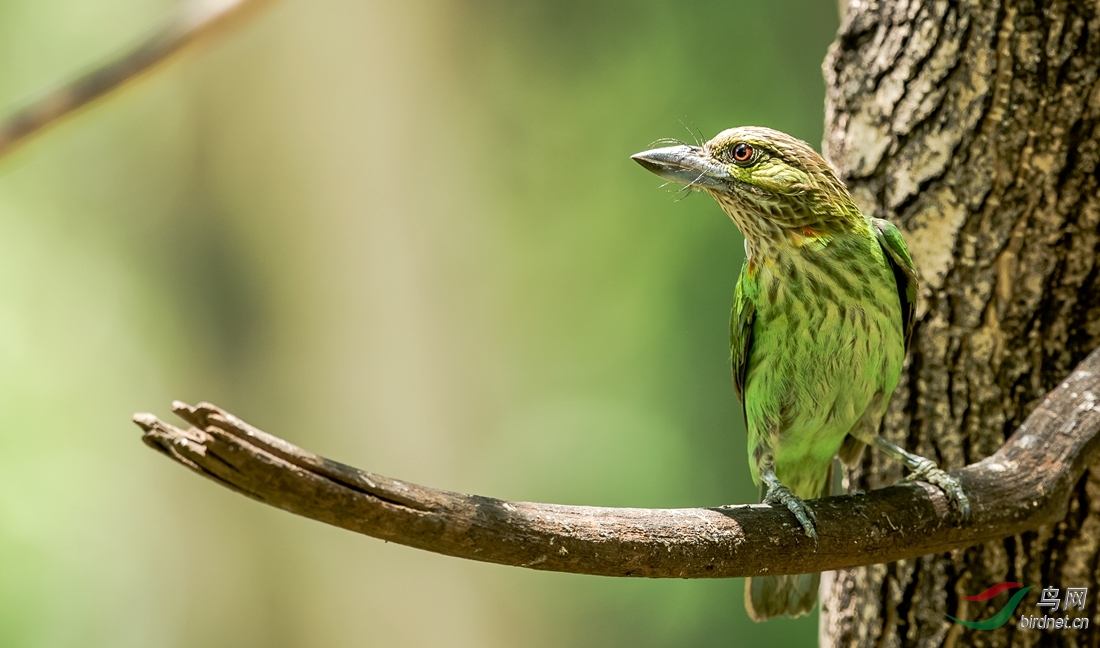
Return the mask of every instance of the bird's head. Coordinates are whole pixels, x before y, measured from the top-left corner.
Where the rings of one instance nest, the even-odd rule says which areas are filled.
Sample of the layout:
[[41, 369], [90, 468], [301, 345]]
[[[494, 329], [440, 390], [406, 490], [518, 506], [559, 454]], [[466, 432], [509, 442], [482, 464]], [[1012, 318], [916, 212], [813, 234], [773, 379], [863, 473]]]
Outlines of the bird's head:
[[858, 222], [862, 218], [849, 193], [823, 158], [806, 143], [781, 132], [761, 127], [739, 127], [726, 130], [701, 146], [678, 145], [644, 151], [631, 157], [642, 166], [663, 178], [691, 189], [705, 191], [715, 198], [743, 233], [750, 244], [783, 237], [785, 233], [810, 226], [832, 228]]

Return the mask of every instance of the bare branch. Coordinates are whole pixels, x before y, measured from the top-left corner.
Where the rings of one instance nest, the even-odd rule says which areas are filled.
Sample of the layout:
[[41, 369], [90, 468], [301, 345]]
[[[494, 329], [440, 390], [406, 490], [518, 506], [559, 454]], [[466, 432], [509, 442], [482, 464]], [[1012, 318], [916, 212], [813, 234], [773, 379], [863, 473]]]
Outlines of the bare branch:
[[7, 155], [28, 138], [93, 101], [121, 87], [191, 46], [231, 27], [244, 23], [243, 19], [268, 4], [272, 0], [190, 0], [177, 7], [172, 16], [153, 34], [133, 48], [46, 92], [40, 97], [13, 111], [0, 122], [0, 157]]
[[136, 414], [146, 444], [226, 487], [273, 506], [349, 530], [446, 555], [543, 570], [614, 576], [700, 578], [812, 572], [887, 562], [956, 549], [1016, 534], [1063, 518], [1070, 494], [1100, 446], [1100, 350], [1093, 352], [1059, 388], [1050, 393], [997, 454], [954, 473], [971, 497], [971, 518], [958, 527], [940, 491], [922, 483], [906, 483], [867, 493], [814, 500], [820, 544], [816, 551], [787, 510], [759, 505], [688, 509], [599, 508], [506, 501], [439, 490], [393, 480], [319, 457], [255, 428], [215, 406], [174, 403], [173, 410], [195, 427], [185, 430], [164, 423], [151, 414]]

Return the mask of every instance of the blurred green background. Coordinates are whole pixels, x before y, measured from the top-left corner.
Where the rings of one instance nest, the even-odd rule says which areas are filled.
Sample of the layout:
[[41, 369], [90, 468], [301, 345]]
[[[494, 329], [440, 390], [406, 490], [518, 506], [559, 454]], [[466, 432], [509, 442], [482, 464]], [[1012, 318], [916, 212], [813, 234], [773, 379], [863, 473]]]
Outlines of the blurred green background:
[[[728, 305], [743, 252], [740, 235], [710, 200], [698, 194], [680, 202], [627, 157], [661, 137], [691, 138], [686, 123], [709, 137], [730, 125], [757, 124], [780, 128], [816, 144], [821, 140], [823, 87], [819, 66], [838, 23], [834, 0], [591, 3], [571, 0], [284, 1], [202, 54], [190, 56], [51, 131], [0, 164], [0, 646], [199, 646], [670, 646], [809, 645], [815, 642], [817, 617], [752, 624], [742, 608], [743, 581], [645, 581], [543, 573], [446, 558], [351, 534], [259, 505], [188, 473], [142, 446], [131, 413], [150, 410], [167, 418], [171, 399], [208, 400], [311, 450], [376, 472], [448, 489], [522, 500], [645, 507], [677, 507], [755, 501], [728, 364]], [[10, 105], [128, 45], [166, 15], [166, 0], [0, 0], [0, 105]]]

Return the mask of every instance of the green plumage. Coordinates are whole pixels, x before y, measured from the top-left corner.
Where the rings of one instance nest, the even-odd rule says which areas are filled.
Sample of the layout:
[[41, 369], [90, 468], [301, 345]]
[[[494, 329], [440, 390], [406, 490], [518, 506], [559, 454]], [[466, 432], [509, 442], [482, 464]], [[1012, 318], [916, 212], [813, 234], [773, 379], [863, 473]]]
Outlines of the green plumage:
[[[752, 479], [759, 485], [764, 461], [772, 460], [777, 479], [799, 498], [810, 499], [829, 494], [833, 458], [840, 453], [847, 464], [856, 462], [865, 443], [848, 433], [858, 426], [870, 434], [875, 434], [900, 375], [906, 344], [905, 312], [912, 313], [912, 298], [897, 283], [891, 255], [883, 249], [870, 221], [865, 227], [802, 238], [794, 248], [774, 251], [774, 256], [758, 263], [754, 260], [745, 262], [736, 288], [731, 321], [731, 354], [738, 394], [744, 405]], [[819, 574], [748, 578], [745, 597], [752, 617], [760, 619], [784, 614], [795, 616], [812, 611], [819, 583]]]
[[[906, 347], [904, 311], [912, 311], [910, 298], [901, 299], [891, 256], [882, 248], [873, 222], [864, 219], [845, 228], [802, 236], [759, 260], [753, 258], [745, 262], [736, 288], [731, 323], [731, 354], [738, 394], [744, 404], [751, 472], [754, 482], [760, 484], [761, 461], [770, 454], [778, 479], [800, 498], [813, 498], [827, 493], [830, 467], [849, 431], [859, 423], [875, 431], [899, 377]], [[883, 226], [897, 233], [896, 228], [882, 220]]]
[[[828, 494], [834, 456], [852, 466], [866, 445], [873, 445], [905, 462], [917, 476], [943, 488], [965, 516], [969, 505], [958, 483], [927, 461], [879, 438], [878, 429], [899, 377], [915, 319], [916, 272], [900, 231], [888, 221], [864, 217], [825, 161], [806, 143], [771, 129], [745, 127], [727, 130], [699, 147], [680, 145], [639, 153], [633, 159], [664, 178], [710, 194], [745, 235], [747, 257], [735, 290], [730, 329], [731, 358], [735, 391], [744, 406], [752, 480], [761, 486], [763, 501], [788, 508], [816, 544], [817, 538], [812, 509], [803, 501]], [[748, 578], [746, 605], [751, 616], [758, 620], [782, 614], [797, 616], [813, 609], [819, 579], [817, 574]]]

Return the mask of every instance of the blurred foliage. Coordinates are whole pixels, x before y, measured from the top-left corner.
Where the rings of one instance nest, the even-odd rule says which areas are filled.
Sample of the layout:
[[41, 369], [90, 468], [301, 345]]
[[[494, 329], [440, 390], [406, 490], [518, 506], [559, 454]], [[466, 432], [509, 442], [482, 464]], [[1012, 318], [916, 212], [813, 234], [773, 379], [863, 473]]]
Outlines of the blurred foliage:
[[[128, 418], [135, 411], [167, 412], [170, 399], [210, 400], [313, 451], [389, 475], [446, 488], [515, 499], [646, 507], [714, 505], [755, 500], [728, 365], [728, 307], [743, 248], [734, 226], [702, 195], [679, 201], [627, 158], [660, 137], [708, 137], [731, 125], [763, 124], [820, 142], [823, 92], [819, 65], [838, 22], [832, 0], [589, 3], [581, 0], [356, 2], [286, 0], [210, 51], [175, 65], [65, 123], [0, 163], [0, 632], [2, 646], [596, 646], [809, 645], [815, 640], [816, 617], [752, 625], [742, 609], [742, 581], [645, 581], [550, 574], [465, 562], [390, 545], [267, 509], [187, 473], [144, 448]], [[0, 105], [9, 105], [131, 43], [169, 9], [165, 0], [0, 1]]]

